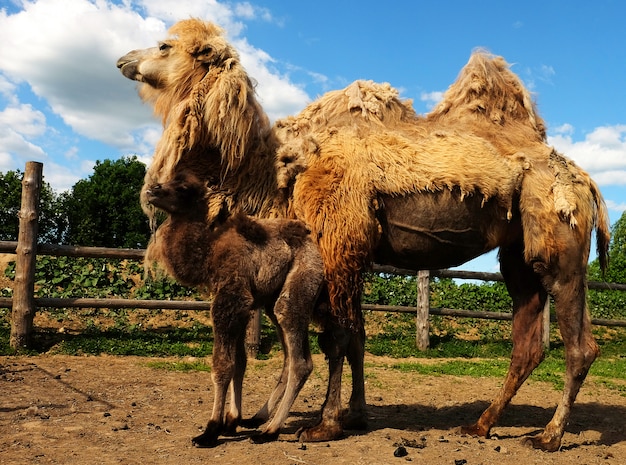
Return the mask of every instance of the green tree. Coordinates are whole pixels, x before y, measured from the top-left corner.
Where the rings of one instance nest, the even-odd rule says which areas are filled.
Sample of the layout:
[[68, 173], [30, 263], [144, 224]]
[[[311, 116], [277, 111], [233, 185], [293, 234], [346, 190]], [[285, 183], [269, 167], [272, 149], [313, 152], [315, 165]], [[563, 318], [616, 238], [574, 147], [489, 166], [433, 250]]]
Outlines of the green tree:
[[[0, 173], [0, 240], [9, 241], [17, 240], [19, 229], [19, 219], [18, 214], [21, 207], [21, 197], [23, 173], [19, 170]], [[43, 243], [60, 243], [67, 227], [64, 211], [62, 195], [57, 195], [48, 183], [43, 181], [40, 192], [40, 206], [38, 230], [38, 242]]]
[[609, 262], [608, 267], [603, 277], [599, 265], [597, 258], [590, 264], [589, 271], [589, 278], [592, 280], [603, 280], [608, 282], [621, 283], [626, 283], [626, 212], [624, 212], [620, 218], [613, 225], [611, 229], [611, 239], [608, 252]]
[[78, 181], [73, 187], [71, 192], [64, 202], [69, 225], [66, 239], [67, 243], [75, 245], [109, 247], [123, 247], [134, 248], [147, 246], [150, 233], [147, 219], [140, 206], [139, 197], [146, 170], [144, 165], [134, 157], [124, 157], [115, 161], [109, 160], [97, 161], [92, 175], [87, 179]]

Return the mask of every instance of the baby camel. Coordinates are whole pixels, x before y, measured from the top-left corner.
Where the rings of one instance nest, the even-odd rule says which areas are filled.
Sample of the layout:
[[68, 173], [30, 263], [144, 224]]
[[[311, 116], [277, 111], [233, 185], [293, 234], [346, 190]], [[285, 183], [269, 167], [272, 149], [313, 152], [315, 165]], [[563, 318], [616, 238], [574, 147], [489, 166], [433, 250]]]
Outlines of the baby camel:
[[[312, 370], [312, 365], [308, 337], [308, 327], [323, 280], [323, 264], [317, 247], [310, 238], [308, 229], [301, 221], [282, 219], [254, 219], [243, 214], [229, 215], [222, 213], [210, 216], [211, 193], [207, 186], [190, 174], [178, 176], [169, 182], [150, 186], [146, 193], [148, 202], [169, 214], [168, 219], [159, 227], [148, 249], [147, 262], [156, 261], [181, 284], [205, 288], [213, 295], [212, 314], [214, 337], [212, 376], [215, 390], [212, 414], [204, 432], [192, 440], [197, 447], [212, 447], [221, 433], [233, 433], [238, 425], [257, 426], [268, 420], [272, 411], [277, 406], [274, 416], [255, 440], [262, 442], [276, 439], [296, 397]], [[284, 365], [279, 381], [269, 399], [256, 415], [244, 423], [241, 419], [242, 384], [246, 366], [245, 333], [252, 309], [263, 307], [276, 326], [284, 350]], [[231, 387], [230, 411], [225, 414], [226, 394], [230, 383]]]

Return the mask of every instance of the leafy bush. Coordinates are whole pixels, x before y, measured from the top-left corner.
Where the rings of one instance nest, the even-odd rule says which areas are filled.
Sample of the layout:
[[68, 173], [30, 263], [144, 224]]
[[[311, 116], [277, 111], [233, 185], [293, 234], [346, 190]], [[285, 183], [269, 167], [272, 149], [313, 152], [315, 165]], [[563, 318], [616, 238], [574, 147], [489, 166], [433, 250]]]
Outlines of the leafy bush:
[[431, 281], [430, 292], [430, 302], [431, 306], [436, 307], [479, 311], [512, 312], [512, 302], [503, 282], [486, 282], [481, 284], [467, 283], [457, 284], [451, 279], [436, 279]]
[[[40, 309], [59, 322], [81, 321], [83, 329], [72, 334], [38, 333], [40, 350], [52, 350], [67, 353], [101, 353], [147, 355], [176, 355], [202, 356], [211, 353], [212, 334], [209, 325], [199, 322], [185, 312], [174, 312], [175, 326], [159, 329], [140, 323], [160, 313], [160, 310], [134, 311], [126, 309]], [[366, 312], [367, 334], [366, 350], [374, 354], [402, 357], [420, 355], [447, 357], [508, 357], [511, 349], [510, 322], [487, 321], [478, 319], [431, 316], [430, 349], [425, 353], [418, 352], [415, 345], [415, 315], [411, 313]], [[180, 285], [169, 278], [145, 280], [142, 263], [134, 260], [115, 260], [41, 256], [37, 259], [36, 278], [36, 297], [108, 297], [164, 300], [201, 299], [195, 290]], [[485, 311], [510, 312], [512, 304], [503, 283], [457, 283], [450, 279], [432, 279], [430, 291], [431, 306], [437, 307]], [[415, 307], [417, 299], [417, 281], [415, 276], [380, 275], [371, 273], [365, 277], [363, 303]], [[593, 316], [601, 318], [623, 318], [626, 311], [626, 291], [590, 291], [589, 301]], [[265, 316], [262, 322], [261, 357], [281, 348], [273, 326]], [[11, 353], [8, 346], [10, 310], [0, 308], [0, 353]], [[606, 333], [599, 342], [614, 346], [615, 335]], [[312, 351], [319, 352], [316, 335], [311, 331]], [[5, 271], [6, 276], [14, 278], [15, 266], [12, 262]], [[11, 288], [1, 289], [2, 296], [11, 297]], [[554, 347], [560, 346], [556, 332], [553, 337]]]
[[[170, 278], [165, 277], [158, 279], [143, 279], [143, 267], [138, 261], [126, 260], [116, 260], [97, 258], [40, 256], [37, 260], [35, 275], [35, 297], [66, 298], [127, 298], [165, 300], [200, 298], [197, 292], [190, 288], [180, 285]], [[5, 276], [14, 279], [15, 273], [15, 262], [11, 262], [5, 271]]]

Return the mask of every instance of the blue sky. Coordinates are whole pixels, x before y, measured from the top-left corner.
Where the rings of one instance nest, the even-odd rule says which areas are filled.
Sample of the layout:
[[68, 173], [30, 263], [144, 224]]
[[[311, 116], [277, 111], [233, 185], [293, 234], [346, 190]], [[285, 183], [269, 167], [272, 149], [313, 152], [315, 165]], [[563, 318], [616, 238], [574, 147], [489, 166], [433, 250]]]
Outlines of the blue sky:
[[[456, 77], [476, 46], [505, 57], [535, 96], [540, 113], [548, 124], [550, 143], [585, 168], [600, 185], [614, 223], [626, 208], [626, 30], [623, 26], [626, 4], [620, 0], [568, 1], [531, 0], [523, 2], [442, 0], [420, 1], [268, 1], [228, 2], [184, 0], [122, 1], [94, 0], [49, 0], [27, 1], [0, 0], [0, 172], [23, 168], [28, 159], [44, 162], [44, 179], [59, 191], [90, 175], [95, 161], [135, 154], [148, 164], [161, 127], [137, 96], [134, 83], [123, 78], [115, 66], [116, 59], [130, 50], [154, 45], [174, 21], [192, 16], [214, 21], [226, 29], [250, 75], [257, 80], [260, 99], [272, 119], [296, 113], [317, 96], [361, 78], [390, 83], [422, 113], [427, 112]], [[493, 254], [469, 268], [491, 271], [495, 265]]]

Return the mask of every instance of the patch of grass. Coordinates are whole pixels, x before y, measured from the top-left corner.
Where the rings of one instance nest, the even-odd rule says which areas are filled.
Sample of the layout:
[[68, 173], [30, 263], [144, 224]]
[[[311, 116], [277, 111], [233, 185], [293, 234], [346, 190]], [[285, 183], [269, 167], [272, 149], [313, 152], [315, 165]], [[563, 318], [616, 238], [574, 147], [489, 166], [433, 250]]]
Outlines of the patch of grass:
[[[486, 357], [490, 358], [511, 356], [512, 344], [510, 337], [510, 323], [490, 322], [468, 318], [430, 317], [430, 348], [425, 351], [420, 351], [416, 348], [415, 339], [415, 323], [413, 315], [401, 314], [385, 314], [383, 322], [378, 332], [369, 336], [366, 342], [366, 350], [375, 355], [383, 355], [400, 358], [412, 356], [422, 357], [449, 358], [459, 357], [464, 358]], [[382, 319], [376, 315], [370, 315], [374, 319]]]
[[451, 360], [439, 363], [429, 364], [423, 364], [411, 362], [407, 363], [403, 362], [391, 365], [391, 368], [403, 372], [410, 372], [433, 376], [446, 375], [461, 376], [484, 377], [502, 377], [506, 374], [508, 367], [508, 360], [498, 359], [491, 359], [489, 360], [472, 361], [466, 360]]
[[158, 361], [146, 362], [145, 366], [155, 369], [168, 371], [181, 372], [190, 372], [194, 371], [211, 372], [211, 366], [201, 361], [184, 362]]
[[211, 327], [202, 325], [196, 325], [191, 328], [175, 328], [164, 331], [147, 330], [134, 326], [122, 328], [117, 327], [104, 330], [94, 326], [89, 327], [81, 333], [74, 335], [64, 335], [62, 340], [54, 343], [50, 349], [52, 353], [72, 355], [83, 354], [97, 355], [101, 354], [147, 356], [157, 357], [164, 356], [184, 356], [203, 357], [211, 354], [213, 346]]
[[609, 389], [609, 390], [613, 390], [619, 392], [622, 396], [626, 397], [626, 385], [613, 382], [613, 381], [605, 379], [595, 380], [596, 383], [601, 385]]
[[602, 356], [594, 362], [590, 370], [590, 374], [594, 376], [621, 379], [626, 379], [626, 354], [618, 358], [606, 357]]
[[[445, 375], [479, 377], [491, 377], [502, 378], [506, 375], [509, 365], [509, 360], [502, 358], [482, 358], [478, 360], [449, 360], [439, 363], [432, 363], [424, 364], [412, 362], [401, 362], [391, 365], [390, 368], [403, 372], [412, 372], [432, 376]], [[626, 395], [626, 384], [620, 384], [614, 380], [626, 380], [626, 358], [614, 359], [604, 359], [600, 358], [592, 365], [587, 382], [594, 382]], [[565, 364], [562, 350], [549, 351], [545, 360], [534, 370], [529, 379], [535, 381], [547, 382], [553, 385], [555, 389], [562, 390], [564, 386]]]

